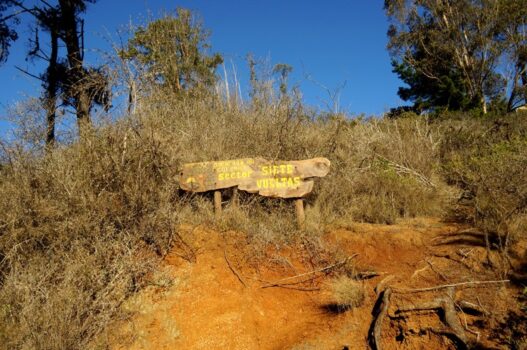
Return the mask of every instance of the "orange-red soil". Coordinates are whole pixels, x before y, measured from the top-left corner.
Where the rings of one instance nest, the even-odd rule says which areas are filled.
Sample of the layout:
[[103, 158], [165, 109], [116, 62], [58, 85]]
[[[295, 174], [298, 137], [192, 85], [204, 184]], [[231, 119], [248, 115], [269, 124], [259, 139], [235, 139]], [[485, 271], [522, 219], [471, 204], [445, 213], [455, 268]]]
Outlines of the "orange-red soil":
[[[134, 313], [130, 319], [115, 325], [111, 331], [114, 349], [367, 349], [368, 328], [372, 321], [372, 309], [377, 298], [373, 288], [387, 276], [393, 276], [386, 284], [398, 288], [417, 288], [473, 280], [494, 280], [500, 278], [485, 265], [485, 248], [480, 246], [477, 234], [460, 225], [443, 223], [438, 220], [419, 218], [388, 226], [383, 225], [355, 224], [352, 229], [331, 231], [323, 237], [323, 245], [330, 250], [339, 249], [341, 257], [358, 254], [353, 260], [356, 271], [377, 271], [379, 276], [365, 280], [366, 297], [362, 306], [345, 312], [333, 312], [326, 307], [331, 300], [327, 287], [332, 275], [320, 273], [310, 282], [290, 287], [315, 290], [300, 290], [277, 287], [261, 288], [271, 282], [324, 267], [320, 256], [314, 267], [304, 253], [290, 248], [268, 251], [265, 258], [255, 259], [244, 245], [244, 236], [234, 232], [219, 232], [203, 228], [194, 229], [185, 236], [196, 250], [196, 261], [190, 262], [180, 258], [181, 252], [175, 251], [167, 256], [159, 272], [152, 277], [152, 285], [128, 300], [124, 307]], [[478, 288], [457, 288], [456, 298], [476, 303], [492, 313], [487, 317], [458, 314], [462, 323], [468, 327], [467, 335], [472, 341], [479, 337], [480, 343], [497, 348], [509, 348], [493, 332], [508, 313], [515, 308], [518, 290], [507, 284], [496, 284]], [[456, 349], [450, 340], [426, 331], [426, 328], [443, 326], [436, 312], [409, 313], [404, 319], [386, 318], [383, 324], [383, 349]], [[410, 294], [393, 294], [390, 311], [402, 305], [418, 304], [444, 295], [444, 291]]]

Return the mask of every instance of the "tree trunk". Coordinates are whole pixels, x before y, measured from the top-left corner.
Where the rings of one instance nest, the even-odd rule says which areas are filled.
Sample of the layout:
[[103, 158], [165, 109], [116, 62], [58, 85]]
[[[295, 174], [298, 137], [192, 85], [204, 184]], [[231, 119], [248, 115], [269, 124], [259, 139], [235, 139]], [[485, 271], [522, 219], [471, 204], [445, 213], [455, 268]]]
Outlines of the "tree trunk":
[[[511, 89], [511, 93], [509, 97], [507, 108], [507, 112], [512, 112], [515, 108], [516, 101], [515, 101], [518, 97], [524, 99], [524, 104], [527, 103], [527, 70], [526, 63], [519, 58], [515, 68], [515, 72], [513, 80], [513, 85]], [[523, 93], [521, 92], [520, 85], [524, 89]], [[521, 94], [520, 96], [517, 94]], [[520, 84], [521, 79], [521, 85]]]
[[521, 78], [523, 90], [523, 94], [524, 104], [527, 104], [527, 70], [526, 63], [523, 63], [521, 74]]
[[481, 102], [483, 114], [487, 114], [487, 104], [486, 100], [484, 96], [481, 97]]
[[[59, 3], [62, 15], [62, 21], [64, 33], [64, 40], [67, 50], [67, 56], [70, 67], [70, 73], [73, 78], [71, 82], [76, 85], [72, 89], [74, 92], [75, 105], [79, 130], [79, 135], [84, 136], [91, 124], [89, 115], [91, 100], [85, 86], [83, 86], [83, 79], [85, 76], [85, 71], [83, 65], [83, 55], [79, 42], [77, 6], [73, 0], [59, 0]], [[80, 33], [81, 37], [84, 34]]]
[[50, 28], [51, 42], [51, 50], [47, 72], [47, 82], [45, 100], [44, 105], [45, 103], [47, 121], [46, 140], [46, 149], [49, 150], [54, 146], [55, 140], [56, 103], [57, 99], [57, 83], [58, 79], [57, 72], [58, 46], [58, 35], [54, 28]]

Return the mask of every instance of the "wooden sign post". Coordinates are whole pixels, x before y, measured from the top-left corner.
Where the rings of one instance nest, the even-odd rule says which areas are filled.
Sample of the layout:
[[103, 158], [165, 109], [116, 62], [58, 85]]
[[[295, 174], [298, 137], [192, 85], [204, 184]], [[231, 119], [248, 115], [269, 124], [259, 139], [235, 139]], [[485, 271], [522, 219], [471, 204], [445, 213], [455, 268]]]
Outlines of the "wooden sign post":
[[303, 230], [305, 227], [305, 219], [304, 206], [303, 199], [300, 198], [295, 200], [295, 210], [298, 227]]
[[261, 158], [247, 158], [234, 160], [193, 163], [184, 164], [180, 175], [180, 186], [184, 191], [201, 192], [214, 191], [214, 205], [217, 219], [221, 216], [222, 204], [221, 189], [234, 188], [233, 197], [236, 206], [237, 199], [237, 189], [252, 193], [257, 193], [263, 196], [278, 198], [288, 198], [295, 199], [296, 214], [299, 227], [303, 228], [305, 220], [303, 202], [302, 198], [312, 191], [314, 183], [312, 178], [326, 176], [330, 167], [330, 161], [325, 158], [317, 158], [295, 161], [271, 161]]
[[217, 190], [215, 191], [214, 192], [214, 205], [215, 215], [216, 219], [219, 219], [221, 217], [222, 211], [222, 196], [221, 191]]

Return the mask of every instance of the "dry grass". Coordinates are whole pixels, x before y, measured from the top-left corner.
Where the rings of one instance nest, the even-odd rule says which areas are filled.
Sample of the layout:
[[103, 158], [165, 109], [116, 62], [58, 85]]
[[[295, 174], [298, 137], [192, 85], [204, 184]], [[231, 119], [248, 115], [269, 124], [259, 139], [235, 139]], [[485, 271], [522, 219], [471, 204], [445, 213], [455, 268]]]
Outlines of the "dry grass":
[[337, 309], [346, 310], [362, 306], [365, 298], [365, 288], [363, 283], [347, 276], [343, 275], [334, 279], [330, 282], [331, 298], [331, 305], [334, 305]]

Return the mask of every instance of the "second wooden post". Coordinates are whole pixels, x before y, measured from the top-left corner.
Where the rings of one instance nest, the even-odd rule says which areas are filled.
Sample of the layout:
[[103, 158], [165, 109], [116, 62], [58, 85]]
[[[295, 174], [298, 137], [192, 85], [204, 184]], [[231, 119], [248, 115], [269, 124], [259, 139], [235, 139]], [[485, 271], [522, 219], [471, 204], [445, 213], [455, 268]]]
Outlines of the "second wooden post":
[[222, 212], [222, 196], [221, 191], [217, 190], [215, 191], [214, 192], [214, 204], [215, 218], [216, 220], [220, 219]]
[[303, 230], [305, 227], [305, 219], [304, 206], [303, 199], [299, 198], [295, 200], [295, 209], [297, 222], [299, 229]]

